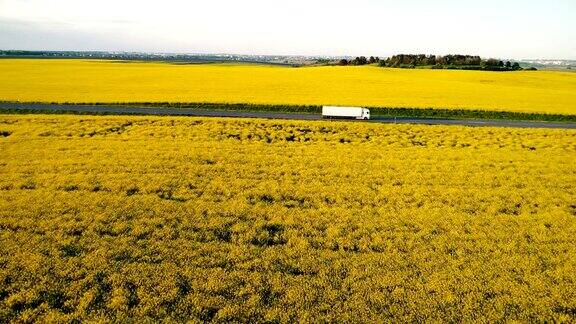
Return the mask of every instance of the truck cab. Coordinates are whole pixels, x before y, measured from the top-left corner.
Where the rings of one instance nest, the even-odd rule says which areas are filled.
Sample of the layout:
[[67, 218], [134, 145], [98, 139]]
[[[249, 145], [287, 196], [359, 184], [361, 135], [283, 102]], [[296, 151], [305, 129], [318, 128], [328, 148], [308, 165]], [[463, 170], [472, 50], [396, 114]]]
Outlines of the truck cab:
[[362, 117], [359, 119], [369, 120], [370, 118], [370, 110], [366, 108], [362, 108]]

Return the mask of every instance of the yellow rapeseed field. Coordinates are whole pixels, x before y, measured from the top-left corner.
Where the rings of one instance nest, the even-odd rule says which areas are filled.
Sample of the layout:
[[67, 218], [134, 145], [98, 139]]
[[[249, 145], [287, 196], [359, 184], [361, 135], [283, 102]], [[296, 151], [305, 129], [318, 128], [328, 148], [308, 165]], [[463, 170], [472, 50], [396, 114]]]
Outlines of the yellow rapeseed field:
[[115, 102], [186, 102], [321, 105], [325, 104], [382, 107], [471, 109], [566, 114], [576, 114], [576, 73], [550, 72], [539, 71], [509, 72], [389, 69], [371, 66], [355, 67], [317, 67], [295, 68], [249, 65], [214, 64], [202, 65], [181, 65], [161, 63], [125, 63], [114, 61], [5, 59], [0, 62], [0, 100], [15, 101], [106, 103]]
[[[575, 322], [576, 316], [576, 130], [553, 130], [392, 125], [345, 122], [319, 122], [205, 118], [0, 115], [0, 322], [136, 321], [309, 322], [413, 322], [434, 321], [461, 322]], [[58, 71], [58, 79], [74, 70], [86, 70], [66, 82], [71, 87], [92, 74], [99, 94], [107, 95], [103, 76], [118, 68], [113, 80], [131, 79], [122, 89], [138, 86], [146, 90], [153, 80], [134, 83], [136, 75], [169, 71], [221, 71], [225, 75], [267, 69], [252, 67], [193, 67], [46, 61], [31, 70]], [[342, 70], [348, 76], [358, 73], [417, 73], [356, 68]], [[270, 69], [271, 73], [313, 73], [338, 69]], [[56, 93], [63, 90], [50, 81], [45, 85]], [[84, 102], [81, 91], [68, 93]], [[508, 78], [513, 74], [494, 74], [494, 78]], [[115, 95], [126, 94], [111, 86]], [[529, 74], [535, 79], [549, 74]], [[23, 78], [33, 79], [29, 70]]]

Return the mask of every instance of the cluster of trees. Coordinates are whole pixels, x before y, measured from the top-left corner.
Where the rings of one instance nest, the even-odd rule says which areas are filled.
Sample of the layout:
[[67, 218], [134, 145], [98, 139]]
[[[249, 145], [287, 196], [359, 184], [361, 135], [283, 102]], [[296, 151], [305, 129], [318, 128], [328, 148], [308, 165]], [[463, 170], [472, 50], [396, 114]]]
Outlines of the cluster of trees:
[[388, 67], [411, 68], [419, 66], [429, 66], [433, 68], [471, 69], [494, 70], [498, 71], [521, 70], [519, 63], [494, 59], [483, 59], [479, 56], [463, 55], [448, 55], [442, 56], [418, 54], [419, 55], [405, 54], [399, 54], [380, 61], [378, 65]]
[[350, 65], [362, 65], [380, 63], [381, 61], [379, 57], [370, 56], [369, 58], [368, 58], [364, 56], [361, 56], [357, 57], [352, 60], [342, 59], [339, 61], [339, 65], [343, 66]]
[[388, 58], [383, 62], [386, 66], [397, 67], [405, 65], [423, 66], [428, 65], [480, 65], [482, 60], [479, 56], [459, 55], [448, 55], [444, 56], [428, 55], [421, 54], [417, 55], [404, 54], [400, 54]]
[[[355, 66], [371, 64], [377, 64], [382, 67], [408, 68], [423, 67], [429, 67], [435, 69], [455, 69], [478, 70], [503, 71], [511, 71], [522, 70], [518, 62], [503, 61], [496, 59], [483, 59], [479, 56], [465, 55], [447, 55], [443, 56], [419, 54], [398, 54], [385, 59], [380, 59], [379, 57], [371, 56], [368, 58], [364, 56], [360, 56], [353, 59], [340, 59], [337, 64], [343, 66]], [[529, 70], [535, 70], [535, 68], [529, 68]]]

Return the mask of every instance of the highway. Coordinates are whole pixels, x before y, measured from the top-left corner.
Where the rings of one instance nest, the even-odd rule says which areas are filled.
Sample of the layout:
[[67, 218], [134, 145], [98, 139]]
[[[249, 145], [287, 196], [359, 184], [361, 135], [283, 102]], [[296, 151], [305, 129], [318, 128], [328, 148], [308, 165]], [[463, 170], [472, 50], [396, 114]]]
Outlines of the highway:
[[[217, 117], [254, 118], [279, 119], [304, 120], [318, 120], [322, 119], [320, 114], [244, 111], [218, 110], [205, 110], [190, 108], [166, 108], [138, 107], [111, 105], [75, 105], [53, 104], [30, 104], [8, 103], [0, 103], [0, 113], [4, 110], [20, 110], [24, 112], [47, 112], [70, 113], [97, 114], [128, 115], [149, 115], [172, 116], [194, 116]], [[494, 120], [452, 119], [420, 118], [398, 117], [399, 118], [374, 116], [371, 120], [358, 122], [383, 123], [413, 124], [432, 125], [449, 125], [472, 126], [534, 128], [576, 129], [576, 123], [560, 122], [526, 121]]]

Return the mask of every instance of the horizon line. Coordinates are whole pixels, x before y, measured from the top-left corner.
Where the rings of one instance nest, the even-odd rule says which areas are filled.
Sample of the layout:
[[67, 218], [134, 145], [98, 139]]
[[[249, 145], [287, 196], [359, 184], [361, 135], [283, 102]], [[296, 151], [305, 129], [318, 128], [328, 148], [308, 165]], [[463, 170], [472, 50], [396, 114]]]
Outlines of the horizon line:
[[535, 61], [539, 60], [544, 61], [576, 61], [576, 58], [572, 58], [568, 59], [564, 58], [523, 58], [519, 59], [515, 58], [507, 58], [495, 56], [485, 56], [473, 54], [463, 54], [459, 53], [453, 54], [437, 54], [431, 53], [427, 54], [421, 53], [400, 53], [388, 55], [341, 55], [319, 54], [260, 54], [254, 53], [248, 54], [244, 53], [224, 52], [188, 52], [178, 51], [170, 52], [156, 51], [104, 50], [56, 50], [44, 49], [40, 50], [20, 49], [4, 49], [0, 48], [0, 51], [8, 52], [12, 51], [33, 52], [49, 52], [64, 53], [68, 52], [91, 53], [127, 54], [139, 54], [172, 55], [182, 55], [199, 56], [204, 55], [225, 56], [223, 55], [232, 56], [275, 57], [296, 57], [319, 58], [351, 58], [363, 56], [368, 57], [372, 56], [376, 57], [385, 58], [391, 57], [397, 55], [434, 55], [438, 56], [455, 55], [461, 55], [478, 56], [482, 58], [487, 58], [522, 61]]

